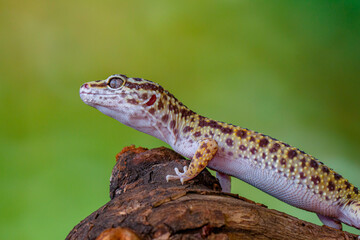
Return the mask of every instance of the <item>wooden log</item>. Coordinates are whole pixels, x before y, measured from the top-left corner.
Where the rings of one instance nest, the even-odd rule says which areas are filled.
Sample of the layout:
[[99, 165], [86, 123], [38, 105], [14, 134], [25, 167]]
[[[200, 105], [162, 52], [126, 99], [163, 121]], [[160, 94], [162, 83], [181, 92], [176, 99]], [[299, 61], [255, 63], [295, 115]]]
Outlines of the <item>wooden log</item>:
[[166, 182], [165, 178], [166, 174], [173, 174], [175, 166], [181, 169], [190, 163], [172, 150], [163, 147], [149, 150], [131, 146], [123, 149], [117, 156], [117, 161], [110, 180], [110, 201], [75, 226], [66, 239], [92, 239], [105, 240], [128, 239], [228, 239], [302, 239], [357, 239], [355, 235], [335, 229], [306, 222], [278, 211], [269, 209], [265, 206], [246, 199], [235, 194], [222, 193], [218, 181], [206, 169], [194, 179], [181, 185], [180, 181], [174, 181]]

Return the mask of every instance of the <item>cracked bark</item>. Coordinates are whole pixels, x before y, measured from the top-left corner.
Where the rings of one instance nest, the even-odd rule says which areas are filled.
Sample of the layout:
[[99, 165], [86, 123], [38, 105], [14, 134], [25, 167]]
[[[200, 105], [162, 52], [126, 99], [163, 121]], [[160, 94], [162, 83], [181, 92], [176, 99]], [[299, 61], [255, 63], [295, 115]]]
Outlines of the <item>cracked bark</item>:
[[96, 239], [100, 240], [133, 239], [246, 239], [356, 239], [356, 235], [306, 222], [281, 212], [269, 209], [265, 206], [246, 199], [237, 195], [222, 193], [218, 182], [206, 169], [194, 179], [181, 185], [180, 181], [174, 181], [166, 182], [165, 175], [174, 172], [174, 166], [180, 169], [189, 163], [183, 157], [171, 150], [163, 147], [149, 150], [131, 146], [123, 149], [116, 157], [117, 161], [110, 180], [110, 201], [80, 222], [69, 234], [65, 239]]

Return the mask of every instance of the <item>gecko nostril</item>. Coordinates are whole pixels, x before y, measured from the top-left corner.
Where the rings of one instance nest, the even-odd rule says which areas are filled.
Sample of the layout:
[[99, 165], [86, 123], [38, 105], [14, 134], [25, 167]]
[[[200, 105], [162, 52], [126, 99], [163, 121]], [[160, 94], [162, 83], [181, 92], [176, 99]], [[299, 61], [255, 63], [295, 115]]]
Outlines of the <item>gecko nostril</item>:
[[83, 88], [89, 88], [89, 85], [86, 83], [81, 86]]

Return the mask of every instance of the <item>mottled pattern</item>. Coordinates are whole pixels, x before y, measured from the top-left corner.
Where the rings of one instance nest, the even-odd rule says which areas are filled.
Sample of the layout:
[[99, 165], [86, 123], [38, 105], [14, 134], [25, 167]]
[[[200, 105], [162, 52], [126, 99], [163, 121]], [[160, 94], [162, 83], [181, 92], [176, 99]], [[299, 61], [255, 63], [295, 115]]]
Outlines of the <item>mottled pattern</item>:
[[[214, 124], [214, 120], [207, 119], [196, 114], [183, 125], [183, 135], [193, 135], [196, 141], [203, 138], [207, 135], [213, 138], [218, 142], [224, 142], [227, 148], [223, 151], [231, 152], [233, 156], [243, 158], [251, 159], [257, 165], [264, 168], [274, 169], [283, 176], [291, 179], [296, 183], [304, 185], [316, 194], [322, 197], [324, 200], [336, 202], [340, 205], [348, 203], [348, 199], [353, 199], [360, 200], [358, 189], [341, 176], [310, 155], [268, 136], [246, 129], [220, 122]], [[224, 133], [225, 131], [230, 133]]]
[[[245, 162], [253, 169], [263, 169], [263, 172], [271, 173], [291, 185], [296, 184], [306, 191], [305, 195], [315, 196], [317, 202], [326, 206], [335, 206], [344, 213], [331, 216], [318, 215], [326, 225], [337, 226], [337, 218], [348, 224], [360, 228], [359, 218], [360, 198], [358, 189], [337, 173], [312, 156], [287, 144], [265, 135], [240, 127], [210, 119], [197, 114], [189, 109], [159, 85], [150, 81], [139, 78], [129, 78], [124, 75], [113, 75], [106, 80], [96, 81], [84, 84], [79, 92], [84, 102], [98, 109], [108, 115], [134, 128], [159, 138], [167, 142], [180, 153], [192, 157], [192, 161], [188, 169], [181, 173], [176, 169], [176, 176], [168, 175], [167, 179], [178, 179], [186, 181], [194, 177], [207, 166], [208, 162], [214, 157], [218, 157], [219, 161], [227, 161], [228, 165], [236, 165], [240, 162]], [[108, 82], [114, 78], [119, 78], [118, 84]], [[277, 193], [267, 189], [267, 192], [278, 198]], [[314, 211], [310, 206], [302, 208]], [[110, 86], [119, 86], [120, 82], [121, 87], [115, 89]], [[213, 168], [222, 173], [222, 169]], [[318, 203], [309, 202], [309, 205]]]

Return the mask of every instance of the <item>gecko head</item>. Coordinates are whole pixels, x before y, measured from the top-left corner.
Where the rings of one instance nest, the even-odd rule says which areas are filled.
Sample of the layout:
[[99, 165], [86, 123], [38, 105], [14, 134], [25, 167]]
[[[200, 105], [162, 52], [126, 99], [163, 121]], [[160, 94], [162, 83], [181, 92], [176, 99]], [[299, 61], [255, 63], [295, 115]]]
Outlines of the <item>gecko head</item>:
[[142, 131], [142, 128], [150, 125], [154, 115], [159, 113], [160, 109], [164, 107], [162, 102], [158, 100], [165, 91], [159, 84], [140, 78], [129, 78], [125, 75], [117, 74], [109, 76], [106, 80], [99, 80], [83, 84], [80, 89], [80, 96], [83, 102], [97, 109], [107, 115], [129, 126]]

